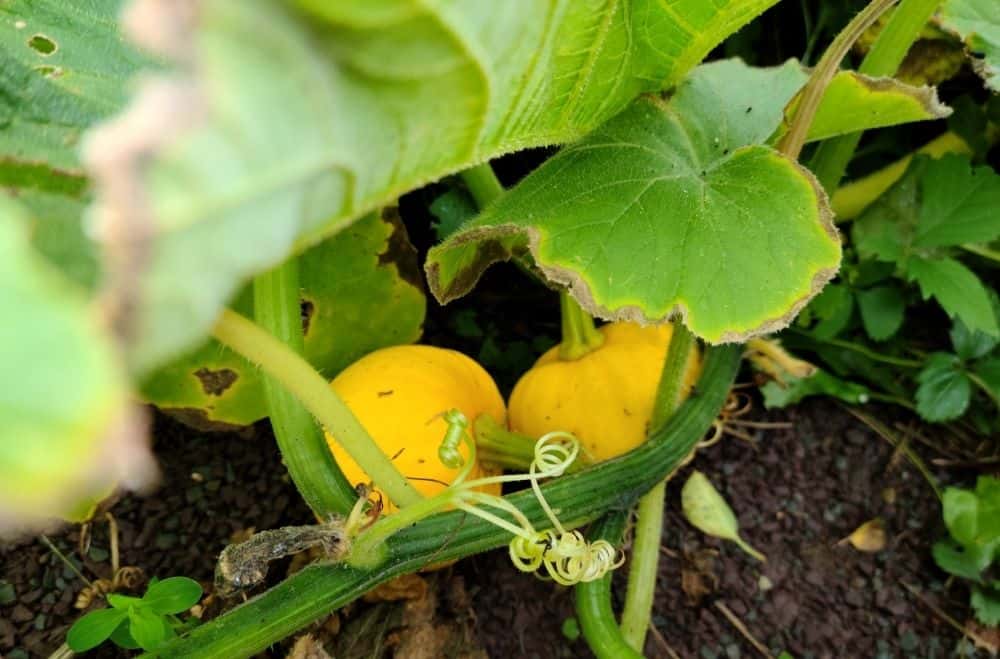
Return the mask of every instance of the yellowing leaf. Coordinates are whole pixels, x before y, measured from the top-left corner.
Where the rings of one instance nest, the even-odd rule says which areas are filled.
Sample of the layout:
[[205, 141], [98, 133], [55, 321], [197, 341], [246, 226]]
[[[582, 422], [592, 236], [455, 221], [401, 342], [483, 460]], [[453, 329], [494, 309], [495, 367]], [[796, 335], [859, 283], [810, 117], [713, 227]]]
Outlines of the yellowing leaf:
[[682, 489], [682, 508], [685, 516], [691, 524], [708, 535], [732, 541], [751, 556], [761, 561], [765, 561], [766, 557], [741, 539], [738, 532], [738, 523], [732, 509], [703, 473], [694, 470]]
[[886, 544], [886, 535], [884, 523], [880, 518], [875, 518], [863, 524], [848, 536], [847, 541], [858, 551], [874, 553], [883, 550]]

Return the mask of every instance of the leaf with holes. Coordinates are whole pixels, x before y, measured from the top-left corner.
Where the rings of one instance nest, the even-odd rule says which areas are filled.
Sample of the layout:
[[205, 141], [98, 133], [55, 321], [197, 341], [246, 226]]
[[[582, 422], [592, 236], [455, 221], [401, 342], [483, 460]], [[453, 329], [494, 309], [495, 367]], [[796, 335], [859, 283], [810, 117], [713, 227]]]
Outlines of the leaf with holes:
[[14, 192], [30, 214], [33, 243], [69, 276], [88, 286], [95, 282], [98, 268], [93, 244], [85, 237], [80, 218], [89, 194], [87, 179], [76, 153], [84, 130], [125, 106], [128, 78], [149, 60], [124, 43], [115, 23], [120, 1], [10, 0], [0, 8], [0, 141], [0, 186]]
[[78, 508], [81, 501], [104, 495], [122, 478], [129, 485], [139, 485], [152, 476], [153, 467], [144, 438], [129, 409], [124, 375], [94, 309], [86, 305], [82, 292], [66, 280], [29, 246], [27, 220], [18, 207], [0, 196], [0, 318], [0, 344], [3, 348], [0, 402], [0, 532], [20, 522], [35, 523], [44, 518], [68, 514]]
[[[382, 215], [370, 214], [344, 231], [300, 255], [305, 357], [328, 379], [361, 356], [381, 347], [418, 340], [426, 308], [415, 253], [395, 212], [387, 209]], [[158, 370], [145, 380], [143, 395], [149, 401], [188, 424], [206, 430], [248, 425], [268, 415], [259, 369], [214, 340], [210, 340], [196, 350]], [[249, 316], [253, 314], [253, 293], [248, 287], [238, 296], [233, 308]]]
[[497, 260], [528, 251], [548, 279], [569, 286], [571, 292], [591, 313], [606, 318], [659, 322], [679, 311], [692, 332], [711, 342], [732, 341], [780, 329], [835, 273], [840, 263], [840, 245], [825, 196], [809, 172], [764, 144], [780, 124], [784, 105], [772, 99], [795, 92], [795, 62], [776, 69], [754, 69], [732, 60], [700, 66], [667, 101], [645, 97], [590, 135], [560, 152], [428, 255], [429, 285], [439, 300], [447, 301], [467, 291], [485, 267]]
[[574, 140], [617, 113], [641, 92], [668, 88], [723, 39], [777, 0], [720, 0], [709, 5], [698, 3], [666, 4], [653, 0], [606, 3], [601, 7], [568, 0], [447, 3], [287, 2], [260, 0], [200, 3], [193, 25], [178, 24], [186, 4], [139, 0], [130, 9], [128, 23], [138, 38], [187, 62], [173, 78], [148, 84], [125, 113], [91, 134], [85, 151], [98, 184], [97, 225], [107, 232], [107, 222], [126, 216], [150, 223], [138, 230], [153, 237], [145, 269], [138, 278], [136, 365], [144, 371], [202, 339], [223, 306], [250, 276], [271, 267], [415, 187], [496, 156], [526, 147]]
[[942, 5], [940, 12], [940, 20], [944, 28], [958, 35], [964, 42], [973, 60], [973, 67], [985, 81], [987, 86], [995, 93], [1000, 92], [1000, 12], [997, 8], [996, 0], [946, 0]]

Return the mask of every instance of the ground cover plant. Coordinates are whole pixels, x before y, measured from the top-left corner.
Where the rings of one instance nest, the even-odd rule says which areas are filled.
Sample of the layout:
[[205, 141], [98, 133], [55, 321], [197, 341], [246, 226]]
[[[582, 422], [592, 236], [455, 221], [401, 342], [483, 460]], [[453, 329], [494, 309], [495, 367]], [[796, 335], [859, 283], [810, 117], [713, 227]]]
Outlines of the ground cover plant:
[[[575, 614], [567, 629], [600, 657], [642, 656], [654, 607], [668, 482], [695, 454], [746, 428], [747, 389], [733, 387], [745, 359], [767, 407], [785, 407], [813, 395], [895, 405], [966, 444], [977, 479], [945, 488], [886, 421], [853, 411], [915, 464], [941, 499], [945, 537], [926, 553], [966, 583], [981, 628], [967, 633], [981, 646], [997, 622], [995, 467], [1000, 414], [1000, 308], [996, 288], [1000, 218], [1000, 177], [995, 170], [1000, 13], [990, 0], [802, 3], [804, 51], [762, 63], [761, 23], [784, 7], [775, 0], [568, 2], [321, 2], [314, 0], [9, 0], [0, 7], [0, 184], [0, 307], [5, 317], [0, 458], [0, 532], [12, 538], [47, 532], [59, 523], [111, 524], [120, 493], [154, 489], [159, 467], [149, 444], [151, 406], [201, 432], [236, 430], [267, 419], [289, 478], [314, 519], [245, 535], [218, 553], [212, 585], [175, 575], [125, 596], [114, 542], [115, 578], [89, 587], [97, 606], [71, 627], [63, 651], [87, 651], [106, 641], [153, 656], [236, 657], [260, 653], [388, 582], [501, 547], [514, 567], [574, 590]], [[443, 312], [449, 332], [480, 346], [478, 355], [420, 343], [429, 304], [459, 304], [501, 262], [546, 304], [516, 342], [488, 324], [487, 304]], [[736, 510], [754, 502], [729, 500], [697, 469], [679, 492], [686, 522], [763, 563], [769, 559], [740, 531]], [[860, 551], [879, 551], [881, 522], [871, 521], [848, 539]], [[309, 565], [281, 580], [271, 569], [292, 555]], [[504, 187], [493, 168], [513, 158], [523, 170]], [[614, 572], [628, 573], [618, 616], [611, 594]]]

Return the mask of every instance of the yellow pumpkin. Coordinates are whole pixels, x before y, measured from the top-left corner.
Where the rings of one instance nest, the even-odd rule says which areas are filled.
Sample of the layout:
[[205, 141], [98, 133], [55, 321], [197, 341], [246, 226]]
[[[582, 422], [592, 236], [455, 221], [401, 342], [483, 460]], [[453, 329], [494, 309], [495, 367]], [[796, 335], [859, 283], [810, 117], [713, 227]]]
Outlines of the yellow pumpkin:
[[[420, 493], [428, 497], [439, 493], [454, 479], [459, 470], [446, 467], [438, 458], [438, 449], [449, 425], [440, 415], [452, 409], [459, 409], [471, 423], [481, 414], [488, 414], [499, 423], [506, 421], [504, 401], [491, 377], [478, 363], [457, 351], [422, 345], [403, 345], [376, 350], [342, 371], [330, 384], [342, 398], [384, 453], [392, 458], [395, 465]], [[370, 478], [336, 441], [327, 433], [327, 442], [340, 468], [352, 484], [369, 483]], [[478, 464], [472, 470], [469, 480], [485, 475]], [[397, 509], [385, 496], [386, 513]], [[500, 486], [494, 485], [483, 490], [498, 495]], [[464, 442], [459, 449], [465, 459], [470, 457]]]
[[[533, 437], [557, 430], [568, 431], [575, 435], [591, 458], [599, 462], [624, 454], [644, 441], [651, 416], [656, 391], [672, 332], [671, 324], [645, 327], [632, 323], [618, 322], [597, 328], [605, 337], [602, 345], [574, 360], [561, 360], [558, 345], [543, 354], [516, 384], [509, 401], [509, 426], [511, 430]], [[687, 398], [700, 373], [700, 358], [695, 349], [685, 371], [683, 396]]]

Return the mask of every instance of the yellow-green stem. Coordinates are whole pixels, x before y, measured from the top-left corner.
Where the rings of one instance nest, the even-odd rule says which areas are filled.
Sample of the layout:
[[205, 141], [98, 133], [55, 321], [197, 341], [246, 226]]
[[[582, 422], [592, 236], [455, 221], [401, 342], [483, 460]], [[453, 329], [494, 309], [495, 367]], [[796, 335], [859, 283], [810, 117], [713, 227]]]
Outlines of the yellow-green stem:
[[[860, 73], [877, 77], [895, 74], [910, 48], [942, 0], [902, 0], [881, 32], [859, 68]], [[811, 163], [811, 168], [824, 189], [831, 194], [838, 186], [862, 136], [861, 131], [826, 141], [819, 146]]]
[[504, 190], [490, 164], [486, 162], [462, 171], [459, 175], [465, 183], [478, 207], [482, 209], [502, 194]]
[[[637, 651], [642, 652], [650, 621], [656, 585], [662, 529], [665, 489], [668, 476], [639, 500], [637, 508], [637, 517], [625, 604], [620, 626], [625, 642]], [[656, 433], [674, 413], [681, 404], [683, 396], [684, 375], [695, 345], [695, 336], [680, 322], [676, 322], [660, 377], [650, 427], [650, 434]]]
[[829, 83], [839, 69], [840, 63], [851, 47], [864, 32], [875, 23], [879, 16], [891, 7], [898, 0], [872, 0], [837, 36], [827, 49], [812, 73], [803, 91], [802, 96], [789, 129], [778, 144], [778, 150], [794, 160], [798, 159], [814, 117]]
[[[480, 462], [489, 463], [514, 471], [527, 471], [535, 457], [535, 447], [537, 439], [508, 429], [498, 423], [490, 415], [482, 414], [474, 421], [474, 433], [477, 449], [477, 457]], [[567, 474], [579, 471], [593, 463], [582, 451], [567, 470]]]
[[602, 345], [604, 340], [603, 334], [596, 329], [592, 318], [572, 297], [566, 290], [561, 290], [560, 295], [562, 339], [559, 349], [560, 358], [567, 361], [576, 360]]
[[282, 385], [301, 402], [389, 497], [400, 508], [417, 503], [422, 497], [384, 454], [339, 396], [332, 390], [328, 383], [309, 363], [283, 343], [245, 317], [230, 310], [224, 310], [212, 331], [214, 337], [250, 361], [259, 365], [262, 370]]

